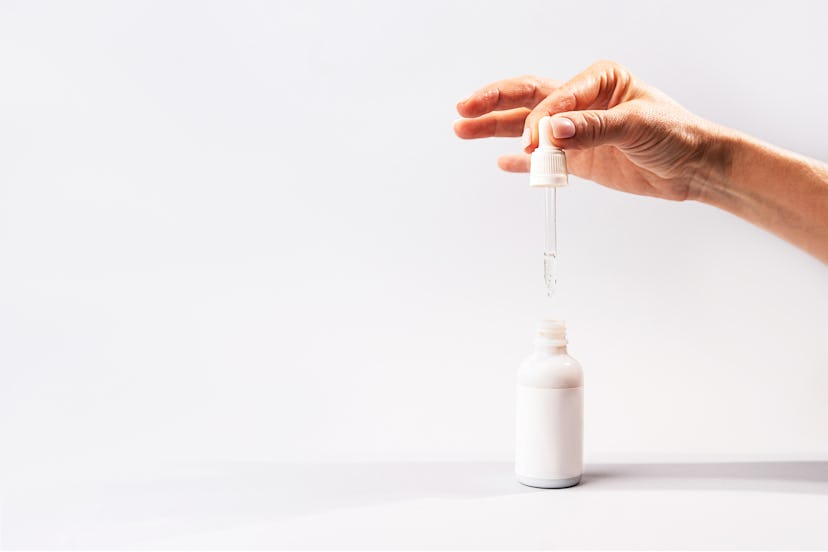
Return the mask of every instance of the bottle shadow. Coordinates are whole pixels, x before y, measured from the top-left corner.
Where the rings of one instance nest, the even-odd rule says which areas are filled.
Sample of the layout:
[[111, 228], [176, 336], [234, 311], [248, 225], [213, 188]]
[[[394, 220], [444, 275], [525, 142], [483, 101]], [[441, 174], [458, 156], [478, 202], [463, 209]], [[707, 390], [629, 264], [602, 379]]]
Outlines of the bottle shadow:
[[591, 464], [586, 467], [582, 486], [596, 490], [718, 490], [801, 493], [806, 494], [828, 494], [828, 461], [756, 461], [752, 462], [677, 462], [655, 463], [611, 463]]

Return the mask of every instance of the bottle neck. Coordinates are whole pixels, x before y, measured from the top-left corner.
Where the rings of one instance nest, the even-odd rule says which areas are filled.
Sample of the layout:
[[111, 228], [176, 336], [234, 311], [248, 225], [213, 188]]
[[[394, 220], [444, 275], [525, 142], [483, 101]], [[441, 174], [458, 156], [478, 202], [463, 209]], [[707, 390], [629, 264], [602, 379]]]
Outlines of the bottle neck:
[[558, 320], [544, 319], [540, 324], [534, 339], [536, 353], [548, 355], [565, 355], [567, 342], [565, 322]]
[[566, 344], [562, 344], [558, 341], [553, 341], [542, 339], [537, 339], [535, 342], [535, 352], [544, 354], [553, 355], [567, 354], [567, 348]]

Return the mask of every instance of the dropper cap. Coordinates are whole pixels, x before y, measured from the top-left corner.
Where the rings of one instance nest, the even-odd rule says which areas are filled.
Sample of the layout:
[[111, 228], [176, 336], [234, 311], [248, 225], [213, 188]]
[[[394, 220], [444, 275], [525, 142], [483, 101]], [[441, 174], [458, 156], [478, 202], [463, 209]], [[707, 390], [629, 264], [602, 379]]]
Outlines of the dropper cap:
[[538, 124], [539, 146], [532, 153], [530, 159], [530, 186], [537, 187], [561, 187], [568, 185], [566, 158], [563, 150], [552, 145], [550, 140], [551, 132], [551, 117], [546, 116], [541, 118]]

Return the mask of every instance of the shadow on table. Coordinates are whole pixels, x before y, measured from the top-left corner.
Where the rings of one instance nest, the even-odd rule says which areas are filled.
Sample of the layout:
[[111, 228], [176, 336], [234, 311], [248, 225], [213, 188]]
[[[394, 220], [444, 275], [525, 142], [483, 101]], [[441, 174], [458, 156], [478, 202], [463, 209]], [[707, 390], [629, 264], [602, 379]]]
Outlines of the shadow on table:
[[720, 462], [616, 463], [592, 464], [587, 466], [583, 480], [583, 488], [593, 488], [597, 490], [719, 490], [828, 494], [828, 461], [764, 461], [760, 462]]
[[3, 545], [12, 548], [116, 548], [140, 546], [158, 539], [259, 523], [272, 523], [289, 518], [348, 508], [379, 506], [418, 499], [439, 498], [453, 499], [497, 496], [532, 491], [515, 483], [508, 463], [348, 463], [326, 464], [230, 463], [146, 468], [144, 472], [50, 485], [18, 485], [7, 490], [3, 506]]
[[149, 470], [140, 477], [132, 476], [53, 487], [20, 488], [4, 503], [4, 544], [44, 548], [74, 545], [85, 548], [133, 546], [161, 537], [263, 522], [272, 523], [284, 519], [339, 509], [377, 506], [421, 499], [473, 499], [532, 493], [548, 493], [550, 500], [565, 500], [568, 493], [664, 490], [718, 490], [828, 494], [828, 462], [780, 462], [686, 463], [611, 463], [587, 465], [582, 485], [560, 491], [545, 491], [522, 486], [514, 481], [511, 463], [431, 463], [276, 464], [231, 463]]

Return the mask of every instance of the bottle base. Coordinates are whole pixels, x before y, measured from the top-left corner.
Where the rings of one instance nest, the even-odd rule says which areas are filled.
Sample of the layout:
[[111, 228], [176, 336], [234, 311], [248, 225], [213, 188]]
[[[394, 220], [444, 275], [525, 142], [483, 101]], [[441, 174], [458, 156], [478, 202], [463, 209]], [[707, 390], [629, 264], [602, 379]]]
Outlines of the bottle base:
[[549, 489], [554, 489], [571, 487], [577, 485], [581, 480], [581, 475], [569, 478], [559, 479], [550, 479], [529, 477], [518, 474], [516, 474], [518, 482], [529, 487]]

